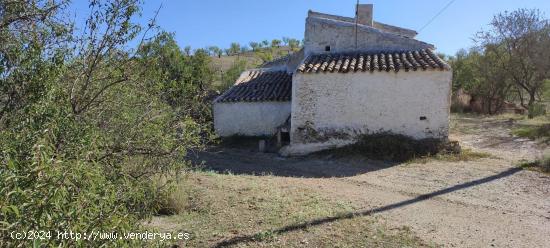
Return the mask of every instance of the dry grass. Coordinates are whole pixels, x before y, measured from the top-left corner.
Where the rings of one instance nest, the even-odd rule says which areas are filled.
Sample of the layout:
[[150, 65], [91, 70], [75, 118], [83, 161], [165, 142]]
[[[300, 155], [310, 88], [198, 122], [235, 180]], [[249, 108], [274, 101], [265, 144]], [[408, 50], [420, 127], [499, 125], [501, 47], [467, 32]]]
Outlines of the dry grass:
[[436, 161], [454, 162], [467, 161], [472, 161], [485, 158], [489, 158], [493, 157], [490, 153], [475, 151], [471, 149], [462, 149], [460, 153], [440, 153], [433, 155], [416, 158], [406, 161], [409, 163], [420, 163], [424, 164], [435, 160]]
[[525, 118], [517, 120], [516, 124], [517, 126], [511, 131], [514, 135], [540, 141], [541, 142], [548, 144], [550, 143], [550, 115], [546, 115], [542, 116], [539, 116], [531, 119]]
[[278, 229], [322, 218], [342, 215], [356, 210], [350, 203], [324, 198], [317, 193], [288, 184], [281, 185], [280, 181], [268, 176], [260, 177], [250, 176], [224, 175], [208, 172], [192, 172], [178, 186], [172, 196], [172, 206], [179, 214], [168, 216], [157, 217], [148, 226], [164, 231], [185, 231], [191, 233], [191, 239], [179, 244], [188, 247], [209, 247], [236, 237], [245, 236], [250, 238], [236, 245], [240, 247], [301, 247], [305, 246], [318, 247], [410, 247], [429, 246], [416, 237], [406, 228], [389, 230], [374, 217], [366, 216], [339, 220], [321, 225], [311, 226], [288, 232], [282, 232]]
[[532, 162], [527, 162], [520, 165], [522, 168], [541, 172], [550, 174], [550, 153], [545, 153], [541, 158], [536, 160]]

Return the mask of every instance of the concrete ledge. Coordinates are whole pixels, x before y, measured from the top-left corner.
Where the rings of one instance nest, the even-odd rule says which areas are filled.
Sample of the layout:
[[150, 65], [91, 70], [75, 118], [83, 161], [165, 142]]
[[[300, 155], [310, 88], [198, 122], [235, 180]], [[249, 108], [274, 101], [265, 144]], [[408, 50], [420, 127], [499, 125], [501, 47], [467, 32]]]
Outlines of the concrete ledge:
[[324, 150], [337, 148], [345, 146], [350, 144], [355, 143], [355, 140], [348, 140], [334, 139], [324, 142], [317, 143], [299, 144], [292, 144], [281, 148], [278, 153], [282, 156], [286, 157], [293, 156], [302, 156], [310, 154], [316, 152]]

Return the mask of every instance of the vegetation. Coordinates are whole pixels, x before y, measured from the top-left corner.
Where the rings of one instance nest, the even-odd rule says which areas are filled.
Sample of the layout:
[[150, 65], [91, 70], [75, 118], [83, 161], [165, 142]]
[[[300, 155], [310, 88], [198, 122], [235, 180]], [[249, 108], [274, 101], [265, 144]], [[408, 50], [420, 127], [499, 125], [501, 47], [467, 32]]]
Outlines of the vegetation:
[[529, 111], [530, 119], [538, 114], [544, 114], [540, 102], [549, 100], [543, 94], [545, 82], [550, 78], [550, 52], [546, 48], [550, 46], [550, 21], [544, 18], [539, 10], [520, 9], [512, 12], [506, 12], [496, 15], [490, 24], [490, 30], [480, 32], [475, 36], [479, 46], [466, 51], [462, 50], [449, 60], [453, 68], [453, 87], [455, 91], [461, 88], [475, 97], [480, 99], [483, 111], [490, 114], [498, 113], [502, 108], [505, 101], [516, 102]]
[[450, 153], [446, 152], [440, 153], [442, 152], [432, 155], [428, 155], [412, 159], [407, 162], [412, 163], [420, 163], [424, 164], [434, 160], [441, 161], [453, 162], [466, 161], [472, 161], [480, 159], [493, 157], [489, 153], [481, 152], [470, 149], [461, 149], [460, 153]]
[[[417, 140], [407, 136], [388, 133], [376, 133], [378, 134], [363, 135], [359, 137], [357, 142], [340, 148], [335, 149], [329, 152], [338, 155], [358, 155], [365, 156], [372, 159], [386, 160], [400, 162], [409, 161], [413, 159], [438, 155], [461, 154], [458, 142], [442, 142], [437, 139], [425, 139]], [[324, 151], [319, 153], [326, 153]]]
[[392, 230], [376, 221], [376, 217], [368, 216], [359, 216], [352, 218], [344, 218], [325, 225], [305, 225], [302, 229], [283, 231], [285, 227], [304, 224], [310, 221], [344, 215], [357, 210], [350, 202], [326, 198], [311, 190], [297, 187], [290, 183], [282, 187], [279, 181], [270, 176], [243, 176], [220, 174], [212, 172], [191, 172], [178, 184], [170, 198], [172, 208], [176, 215], [156, 217], [148, 226], [163, 231], [168, 231], [172, 229], [187, 230], [191, 231], [191, 238], [180, 245], [195, 247], [210, 247], [238, 237], [246, 237], [236, 243], [237, 247], [259, 247], [272, 246], [299, 247], [308, 246], [321, 247], [334, 246], [355, 247], [359, 246], [376, 247], [409, 247], [428, 246], [415, 236], [408, 228], [396, 228]]
[[547, 144], [550, 144], [550, 119], [546, 116], [541, 116], [531, 119], [517, 119], [517, 127], [512, 130], [513, 134], [518, 136], [540, 141]]
[[546, 173], [550, 173], [550, 153], [545, 153], [541, 158], [536, 160], [532, 162], [528, 162], [521, 164], [521, 167], [524, 168], [542, 172]]
[[[153, 32], [156, 28], [153, 21], [146, 29], [132, 22], [134, 16], [140, 13], [137, 0], [91, 1], [85, 29], [77, 30], [65, 17], [68, 13], [68, 1], [14, 1], [0, 0], [0, 64], [0, 178], [0, 214], [1, 246], [31, 246], [32, 240], [12, 240], [8, 234], [13, 231], [39, 230], [84, 232], [97, 231], [120, 232], [139, 231], [141, 220], [149, 217], [162, 207], [168, 194], [173, 176], [188, 164], [183, 160], [188, 151], [202, 148], [210, 139], [210, 114], [204, 103], [210, 79], [209, 57], [200, 52], [190, 53], [190, 48], [180, 51], [170, 34]], [[98, 246], [106, 243], [118, 246], [136, 246], [132, 240], [114, 240], [79, 241], [70, 239], [62, 240], [54, 238], [34, 241], [34, 245], [61, 246]], [[129, 49], [128, 43], [135, 40], [140, 41], [139, 49]], [[160, 184], [158, 178], [167, 178]]]
[[222, 83], [220, 87], [219, 86], [220, 91], [223, 91], [227, 89], [233, 85], [240, 75], [246, 68], [247, 70], [247, 62], [244, 60], [235, 60], [233, 65], [225, 72], [222, 75]]

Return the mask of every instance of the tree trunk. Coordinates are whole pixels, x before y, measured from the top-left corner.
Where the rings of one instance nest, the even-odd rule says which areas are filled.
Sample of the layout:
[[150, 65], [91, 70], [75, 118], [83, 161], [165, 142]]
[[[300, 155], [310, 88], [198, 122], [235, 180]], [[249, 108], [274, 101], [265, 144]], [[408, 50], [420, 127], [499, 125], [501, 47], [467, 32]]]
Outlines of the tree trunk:
[[528, 92], [529, 94], [528, 111], [528, 118], [530, 119], [534, 117], [534, 112], [533, 114], [534, 106], [536, 100], [535, 96], [536, 92]]

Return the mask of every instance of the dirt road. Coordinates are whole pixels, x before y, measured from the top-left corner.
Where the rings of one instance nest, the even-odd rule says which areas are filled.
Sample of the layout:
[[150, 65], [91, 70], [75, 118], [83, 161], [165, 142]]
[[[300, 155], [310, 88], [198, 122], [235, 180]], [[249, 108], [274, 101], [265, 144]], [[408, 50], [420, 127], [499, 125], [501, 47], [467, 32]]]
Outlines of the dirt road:
[[[448, 247], [550, 247], [550, 175], [518, 168], [519, 160], [531, 160], [540, 155], [545, 148], [532, 141], [514, 137], [509, 134], [512, 121], [459, 117], [454, 116], [451, 138], [460, 141], [462, 146], [491, 153], [494, 157], [465, 162], [430, 161], [424, 164], [394, 164], [358, 158], [337, 159], [325, 156], [302, 158], [283, 158], [273, 154], [263, 154], [244, 149], [218, 149], [200, 155], [208, 168], [219, 171], [230, 171], [236, 174], [276, 175], [281, 185], [292, 185], [315, 190], [326, 196], [349, 201], [361, 209], [355, 215], [377, 215], [390, 226], [398, 227], [407, 226], [421, 238]], [[318, 221], [320, 226], [328, 221]]]

